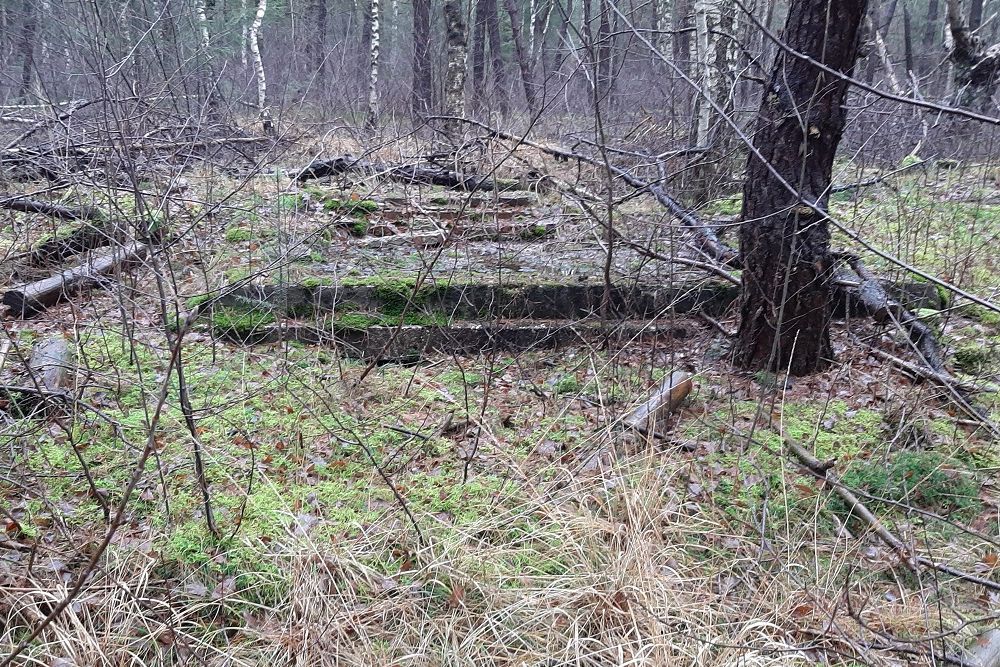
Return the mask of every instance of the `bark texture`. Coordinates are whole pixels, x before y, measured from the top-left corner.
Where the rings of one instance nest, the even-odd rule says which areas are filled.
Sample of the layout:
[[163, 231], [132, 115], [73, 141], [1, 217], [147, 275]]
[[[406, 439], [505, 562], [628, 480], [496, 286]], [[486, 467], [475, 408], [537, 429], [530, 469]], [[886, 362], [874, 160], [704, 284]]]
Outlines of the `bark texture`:
[[[464, 115], [465, 66], [466, 56], [466, 39], [462, 5], [461, 0], [445, 0], [444, 10], [447, 38], [447, 67], [445, 87], [446, 103], [446, 112], [448, 116], [460, 117]], [[451, 135], [458, 131], [458, 126], [452, 122], [448, 122], [446, 129]]]
[[[734, 362], [748, 369], [787, 370], [799, 376], [821, 369], [832, 355], [829, 332], [832, 309], [832, 263], [829, 253], [830, 234], [824, 219], [802, 201], [814, 202], [822, 210], [826, 206], [834, 156], [844, 128], [846, 82], [824, 75], [817, 67], [779, 52], [759, 110], [754, 143], [763, 160], [752, 154], [748, 160], [740, 236], [743, 265], [740, 327]], [[857, 58], [862, 19], [866, 14], [867, 0], [793, 0], [786, 22], [784, 38], [789, 47], [849, 75]], [[788, 191], [782, 179], [798, 191], [798, 197]]]
[[369, 45], [370, 67], [367, 124], [368, 129], [373, 130], [378, 126], [378, 83], [380, 48], [380, 5], [379, 0], [371, 0], [370, 7], [370, 41]]
[[530, 53], [524, 42], [524, 37], [522, 29], [522, 21], [518, 0], [505, 0], [505, 8], [509, 16], [511, 23], [512, 38], [514, 43], [515, 53], [521, 73], [526, 102], [529, 112], [532, 116], [536, 115], [538, 108]]
[[432, 105], [432, 82], [430, 48], [430, 15], [431, 5], [430, 0], [414, 0], [413, 7], [414, 56], [413, 61], [413, 88], [412, 109], [414, 114], [421, 115], [428, 113]]
[[1000, 43], [984, 48], [981, 41], [968, 26], [963, 18], [960, 0], [947, 0], [948, 24], [952, 41], [951, 59], [953, 66], [954, 83], [957, 89], [959, 105], [976, 110], [986, 112], [990, 111], [1000, 69]]

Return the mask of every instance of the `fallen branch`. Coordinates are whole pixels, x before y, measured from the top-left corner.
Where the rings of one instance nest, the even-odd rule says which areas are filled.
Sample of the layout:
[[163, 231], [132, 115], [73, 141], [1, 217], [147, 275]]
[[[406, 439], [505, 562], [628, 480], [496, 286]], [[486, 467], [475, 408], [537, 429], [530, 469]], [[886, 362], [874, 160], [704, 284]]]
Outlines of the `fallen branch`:
[[784, 443], [788, 449], [810, 473], [818, 479], [827, 483], [836, 494], [847, 504], [852, 514], [858, 517], [868, 524], [876, 535], [897, 554], [901, 561], [915, 572], [921, 567], [933, 569], [955, 577], [1000, 592], [1000, 583], [936, 562], [926, 557], [913, 554], [905, 543], [888, 530], [885, 526], [849, 488], [843, 485], [832, 471], [836, 461], [821, 462], [800, 444], [786, 437]]
[[503, 140], [512, 141], [535, 148], [560, 160], [573, 160], [586, 163], [600, 168], [609, 168], [614, 175], [636, 190], [648, 192], [686, 227], [695, 234], [697, 247], [714, 260], [728, 266], [738, 266], [739, 252], [724, 244], [713, 230], [702, 222], [695, 213], [686, 208], [658, 185], [638, 178], [625, 170], [592, 157], [562, 148], [547, 146], [530, 140], [525, 137], [514, 135], [500, 130], [474, 120], [449, 116], [436, 116], [432, 119], [456, 120], [478, 127]]
[[847, 262], [860, 280], [857, 288], [843, 288], [845, 295], [849, 297], [879, 324], [896, 324], [907, 333], [916, 350], [926, 365], [936, 373], [945, 374], [943, 356], [938, 345], [932, 329], [909, 311], [895, 299], [890, 296], [875, 276], [856, 257], [846, 256]]
[[101, 221], [105, 219], [101, 211], [95, 208], [86, 206], [74, 208], [24, 197], [7, 195], [0, 199], [0, 208], [25, 213], [37, 213], [63, 220], [84, 220]]
[[410, 164], [396, 165], [378, 164], [356, 159], [350, 156], [340, 156], [332, 159], [315, 161], [295, 173], [293, 177], [296, 182], [301, 183], [315, 179], [350, 173], [360, 173], [386, 177], [400, 182], [436, 185], [464, 191], [485, 190], [500, 190], [504, 189], [497, 180], [473, 175], [467, 175], [438, 166]]
[[147, 247], [140, 243], [133, 243], [127, 246], [113, 249], [95, 257], [85, 263], [45, 279], [19, 286], [7, 291], [3, 296], [2, 303], [7, 306], [15, 316], [28, 317], [62, 301], [69, 296], [87, 287], [99, 286], [103, 281], [103, 277], [114, 272], [128, 264], [141, 260], [146, 256]]

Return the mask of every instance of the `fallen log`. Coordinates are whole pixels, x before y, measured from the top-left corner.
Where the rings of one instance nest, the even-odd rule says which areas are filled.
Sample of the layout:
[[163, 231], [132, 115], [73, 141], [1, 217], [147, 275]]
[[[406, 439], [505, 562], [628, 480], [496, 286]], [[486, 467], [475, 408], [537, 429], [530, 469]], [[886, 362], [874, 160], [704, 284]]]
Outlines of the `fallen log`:
[[101, 285], [106, 276], [131, 263], [142, 260], [147, 255], [147, 246], [141, 243], [135, 242], [126, 246], [115, 248], [90, 258], [87, 262], [40, 281], [24, 284], [9, 290], [3, 295], [2, 304], [7, 306], [14, 316], [27, 317], [42, 311], [62, 301], [71, 295], [85, 288]]
[[855, 257], [847, 256], [847, 261], [860, 281], [857, 287], [840, 287], [851, 301], [862, 308], [863, 312], [882, 324], [895, 324], [905, 331], [926, 365], [937, 373], [944, 373], [944, 360], [932, 329], [887, 293], [881, 282]]
[[54, 392], [64, 389], [69, 383], [70, 372], [74, 367], [73, 354], [68, 344], [62, 335], [42, 339], [34, 348], [28, 362], [29, 371], [41, 389]]
[[356, 159], [350, 156], [341, 156], [333, 158], [315, 161], [295, 172], [293, 178], [298, 184], [309, 180], [351, 173], [358, 173], [377, 176], [383, 176], [399, 182], [442, 186], [447, 188], [465, 191], [486, 190], [503, 190], [503, 184], [494, 179], [473, 175], [468, 175], [439, 166], [414, 164], [392, 165], [373, 163]]
[[666, 430], [662, 428], [666, 421], [667, 417], [675, 411], [691, 391], [692, 383], [690, 376], [682, 371], [673, 371], [667, 375], [648, 400], [633, 410], [623, 418], [622, 422], [625, 427], [636, 430], [644, 435], [661, 438]]
[[13, 196], [8, 195], [0, 199], [0, 208], [19, 212], [43, 214], [50, 217], [65, 220], [82, 220], [103, 221], [104, 217], [100, 210], [89, 206], [77, 207], [69, 207], [57, 204], [32, 199], [15, 195]]

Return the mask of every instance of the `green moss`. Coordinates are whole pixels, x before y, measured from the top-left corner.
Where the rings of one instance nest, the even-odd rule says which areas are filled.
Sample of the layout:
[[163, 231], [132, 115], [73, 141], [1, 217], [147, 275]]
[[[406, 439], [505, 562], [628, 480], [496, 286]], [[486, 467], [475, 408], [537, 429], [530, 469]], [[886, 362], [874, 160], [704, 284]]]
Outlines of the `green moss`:
[[276, 317], [272, 312], [265, 310], [248, 310], [226, 307], [220, 307], [213, 310], [211, 323], [214, 333], [242, 341], [250, 340], [260, 335], [265, 328], [276, 321]]
[[348, 201], [333, 198], [327, 199], [322, 203], [325, 211], [341, 211], [349, 215], [366, 216], [379, 210], [379, 206], [377, 202], [367, 199]]
[[580, 389], [580, 383], [576, 376], [572, 374], [568, 374], [560, 377], [556, 384], [556, 392], [559, 394], [578, 393]]
[[231, 243], [248, 242], [253, 238], [252, 232], [248, 229], [236, 226], [231, 226], [226, 229], [224, 237], [226, 241]]
[[705, 205], [702, 210], [707, 214], [712, 215], [740, 215], [742, 208], [742, 194], [736, 194], [728, 197], [715, 200]]
[[535, 224], [521, 231], [519, 235], [522, 240], [536, 240], [551, 236], [554, 232], [553, 228], [545, 225]]
[[[957, 462], [951, 461], [941, 454], [933, 451], [906, 451], [896, 454], [888, 466], [881, 459], [856, 463], [842, 476], [842, 482], [849, 487], [860, 489], [875, 497], [908, 504], [941, 514], [969, 517], [979, 509], [978, 486], [972, 474]], [[838, 496], [834, 496], [830, 502], [831, 509], [846, 515], [850, 510]], [[878, 501], [870, 501], [870, 506], [879, 506]]]
[[956, 367], [967, 373], [973, 374], [982, 372], [997, 358], [997, 352], [994, 348], [977, 344], [965, 344], [954, 351], [954, 359]]
[[447, 205], [450, 201], [448, 197], [439, 195], [432, 197], [428, 200], [430, 204], [435, 205]]
[[409, 312], [404, 316], [396, 314], [357, 312], [347, 312], [336, 317], [333, 321], [334, 326], [345, 329], [362, 330], [378, 326], [397, 326], [401, 324], [423, 326], [445, 326], [449, 323], [447, 316], [437, 313]]
[[349, 226], [349, 231], [353, 236], [362, 237], [366, 235], [370, 224], [364, 219], [357, 220]]
[[279, 196], [278, 205], [279, 209], [295, 211], [304, 208], [306, 204], [306, 201], [304, 196], [300, 194], [283, 194]]
[[331, 277], [321, 276], [310, 276], [303, 278], [300, 282], [301, 286], [307, 288], [312, 289], [314, 288], [333, 285], [333, 280]]
[[186, 299], [185, 305], [188, 310], [193, 310], [212, 299], [214, 295], [210, 294], [200, 294]]

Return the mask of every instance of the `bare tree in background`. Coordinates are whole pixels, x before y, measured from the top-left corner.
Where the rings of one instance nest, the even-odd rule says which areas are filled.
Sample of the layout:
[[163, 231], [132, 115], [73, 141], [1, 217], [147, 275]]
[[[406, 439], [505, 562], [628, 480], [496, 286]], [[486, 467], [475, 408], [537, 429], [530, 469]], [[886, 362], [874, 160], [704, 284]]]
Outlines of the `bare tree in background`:
[[[797, 375], [807, 374], [825, 366], [832, 355], [830, 340], [832, 260], [829, 253], [830, 235], [823, 212], [828, 198], [834, 157], [845, 125], [847, 83], [823, 73], [815, 65], [782, 51], [777, 57], [760, 106], [753, 144], [760, 156], [749, 156], [745, 179], [740, 245], [743, 264], [741, 320], [734, 360], [741, 366], [753, 369], [786, 369]], [[854, 67], [867, 0], [793, 0], [782, 36], [788, 47], [838, 71], [849, 74]]]
[[524, 42], [522, 30], [522, 20], [517, 0], [504, 0], [506, 9], [511, 22], [512, 37], [515, 48], [515, 53], [521, 75], [528, 112], [533, 116], [537, 114], [538, 108], [532, 62], [530, 53]]
[[379, 65], [380, 35], [380, 11], [379, 0], [370, 0], [370, 20], [371, 24], [369, 49], [370, 55], [370, 73], [368, 99], [367, 119], [366, 123], [368, 128], [373, 130], [377, 127], [378, 119], [378, 87]]
[[432, 76], [430, 52], [431, 26], [430, 16], [431, 8], [431, 0], [413, 0], [413, 27], [414, 49], [412, 75], [412, 100], [411, 105], [413, 113], [419, 115], [427, 114], [432, 105]]
[[32, 0], [24, 0], [23, 7], [24, 24], [21, 36], [20, 50], [22, 63], [20, 86], [18, 97], [22, 100], [28, 100], [35, 69], [35, 39], [38, 25], [36, 12]]

